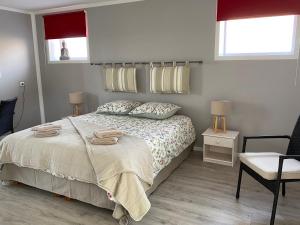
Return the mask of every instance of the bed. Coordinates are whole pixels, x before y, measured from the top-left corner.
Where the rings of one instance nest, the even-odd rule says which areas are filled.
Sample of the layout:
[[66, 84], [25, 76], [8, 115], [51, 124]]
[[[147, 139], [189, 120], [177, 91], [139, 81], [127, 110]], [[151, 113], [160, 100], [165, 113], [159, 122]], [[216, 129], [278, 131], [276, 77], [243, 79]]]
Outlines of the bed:
[[[176, 115], [164, 120], [157, 120], [120, 115], [108, 115], [92, 113], [75, 118], [78, 120], [101, 127], [108, 127], [117, 129], [122, 131], [129, 136], [143, 140], [150, 151], [153, 162], [152, 161], [153, 182], [149, 188], [145, 189], [146, 195], [150, 195], [157, 187], [163, 181], [175, 170], [188, 155], [192, 149], [195, 138], [195, 131], [190, 118], [182, 115]], [[74, 199], [94, 205], [98, 207], [114, 210], [114, 214], [117, 215], [116, 211], [121, 210], [116, 208], [119, 202], [109, 196], [108, 191], [101, 188], [89, 179], [84, 180], [66, 176], [58, 173], [55, 174], [45, 169], [39, 169], [28, 166], [23, 166], [17, 163], [9, 163], [4, 159], [3, 155], [8, 154], [5, 150], [4, 145], [9, 146], [14, 145], [13, 140], [18, 143], [17, 138], [22, 140], [21, 136], [36, 142], [36, 138], [32, 137], [31, 130], [27, 129], [8, 136], [0, 142], [0, 166], [1, 164], [0, 180], [4, 181], [17, 181], [33, 187], [48, 191]], [[72, 126], [68, 127], [66, 119], [54, 122], [54, 123], [63, 124], [63, 128], [62, 133], [68, 137], [78, 136], [75, 131], [71, 132]], [[59, 137], [42, 138], [37, 141], [47, 145], [48, 152], [57, 147], [54, 139]], [[126, 224], [132, 215], [127, 213], [121, 216], [114, 216], [121, 223]], [[69, 144], [68, 148], [76, 147], [78, 143], [75, 141]], [[15, 148], [14, 151], [22, 151], [22, 148]], [[76, 155], [80, 153], [73, 154], [75, 162], [76, 160]], [[80, 168], [84, 173], [84, 167]]]

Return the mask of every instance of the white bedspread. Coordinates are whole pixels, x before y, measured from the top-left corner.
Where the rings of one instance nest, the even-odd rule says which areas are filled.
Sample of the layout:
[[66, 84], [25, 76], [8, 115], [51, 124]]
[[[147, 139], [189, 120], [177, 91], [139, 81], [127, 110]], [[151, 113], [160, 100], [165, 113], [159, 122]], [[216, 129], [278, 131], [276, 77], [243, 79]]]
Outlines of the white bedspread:
[[173, 158], [177, 156], [185, 149], [195, 141], [196, 136], [194, 127], [190, 118], [183, 115], [176, 115], [164, 120], [157, 120], [127, 116], [106, 115], [92, 113], [80, 116], [83, 120], [100, 125], [120, 130], [126, 133], [144, 139], [152, 153], [153, 158], [154, 176], [155, 176], [170, 163]]

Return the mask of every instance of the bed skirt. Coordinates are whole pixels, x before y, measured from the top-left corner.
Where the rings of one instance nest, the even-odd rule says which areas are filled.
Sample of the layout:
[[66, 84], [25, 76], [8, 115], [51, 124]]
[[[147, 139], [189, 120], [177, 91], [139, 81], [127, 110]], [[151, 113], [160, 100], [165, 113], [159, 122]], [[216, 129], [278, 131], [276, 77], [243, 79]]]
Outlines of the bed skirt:
[[[63, 178], [56, 177], [52, 175], [45, 172], [28, 168], [19, 167], [15, 165], [11, 164], [5, 164], [0, 174], [0, 180], [5, 181], [16, 181], [24, 184], [30, 186], [43, 190], [51, 192], [56, 194], [65, 196], [69, 198], [77, 200], [102, 208], [113, 210], [115, 206], [114, 202], [110, 201], [107, 196], [106, 192], [94, 184], [86, 183], [74, 180], [70, 180]], [[160, 171], [154, 180], [152, 187], [147, 191], [147, 195], [150, 195], [163, 181], [167, 179], [176, 168], [188, 157], [190, 152], [193, 148], [194, 144], [192, 144], [187, 148], [178, 156], [173, 159], [170, 164]]]

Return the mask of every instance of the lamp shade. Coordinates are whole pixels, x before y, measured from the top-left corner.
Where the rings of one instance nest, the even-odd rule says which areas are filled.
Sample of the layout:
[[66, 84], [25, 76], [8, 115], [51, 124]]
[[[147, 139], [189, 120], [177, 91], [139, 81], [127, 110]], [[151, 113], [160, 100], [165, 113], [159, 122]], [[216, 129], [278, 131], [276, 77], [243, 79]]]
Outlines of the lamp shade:
[[231, 105], [232, 105], [231, 101], [226, 100], [223, 100], [219, 101], [212, 101], [211, 104], [211, 113], [212, 115], [223, 116], [228, 115], [231, 111]]
[[83, 92], [72, 92], [74, 93], [69, 93], [69, 100], [70, 104], [82, 104], [83, 102]]

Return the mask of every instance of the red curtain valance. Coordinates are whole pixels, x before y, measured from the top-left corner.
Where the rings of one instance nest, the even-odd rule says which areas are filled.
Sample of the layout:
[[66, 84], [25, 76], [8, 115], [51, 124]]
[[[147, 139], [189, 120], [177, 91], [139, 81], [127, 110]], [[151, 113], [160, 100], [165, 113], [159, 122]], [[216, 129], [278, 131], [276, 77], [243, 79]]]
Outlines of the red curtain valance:
[[217, 15], [217, 21], [222, 21], [226, 20], [239, 19], [251, 18], [262, 17], [276, 16], [289, 15], [296, 15], [300, 14], [300, 0], [218, 0]]
[[86, 16], [84, 11], [76, 11], [78, 12], [74, 12], [59, 14], [45, 15], [44, 18], [45, 40], [51, 39], [59, 39], [63, 38], [80, 37], [87, 37]]

